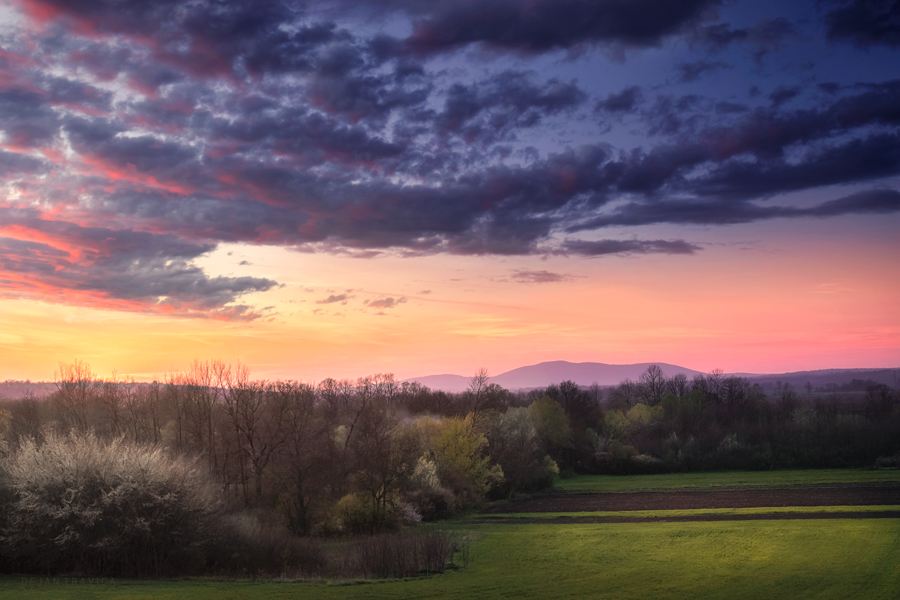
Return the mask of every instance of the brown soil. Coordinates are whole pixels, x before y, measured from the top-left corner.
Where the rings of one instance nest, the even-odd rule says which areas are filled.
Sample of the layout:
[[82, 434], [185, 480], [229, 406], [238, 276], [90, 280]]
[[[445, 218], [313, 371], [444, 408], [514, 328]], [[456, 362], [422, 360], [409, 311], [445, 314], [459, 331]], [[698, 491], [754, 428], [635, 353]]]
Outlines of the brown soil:
[[[855, 484], [757, 487], [665, 490], [638, 492], [572, 493], [553, 492], [495, 505], [486, 510], [486, 514], [497, 513], [583, 512], [604, 511], [733, 508], [836, 506], [861, 505], [900, 505], [900, 483], [885, 483], [881, 484]], [[770, 514], [761, 518], [779, 518]], [[703, 520], [716, 520], [704, 516]], [[745, 515], [739, 518], [756, 518]], [[844, 515], [853, 513], [837, 513]]]

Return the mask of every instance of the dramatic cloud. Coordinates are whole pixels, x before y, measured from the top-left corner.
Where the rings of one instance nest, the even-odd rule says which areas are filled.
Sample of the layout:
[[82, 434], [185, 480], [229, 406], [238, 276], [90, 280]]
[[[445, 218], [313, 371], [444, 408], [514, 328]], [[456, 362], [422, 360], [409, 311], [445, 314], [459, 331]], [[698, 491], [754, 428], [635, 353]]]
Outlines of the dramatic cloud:
[[417, 54], [426, 54], [456, 49], [474, 43], [482, 43], [492, 48], [525, 53], [538, 53], [561, 49], [570, 49], [585, 45], [618, 45], [626, 47], [646, 47], [659, 45], [665, 37], [679, 32], [689, 25], [700, 20], [706, 10], [719, 3], [711, 0], [680, 0], [676, 2], [661, 0], [535, 0], [526, 4], [513, 0], [446, 0], [424, 3], [413, 0], [385, 0], [382, 4], [403, 8], [413, 15], [414, 32], [403, 44]]
[[694, 31], [692, 37], [692, 43], [706, 47], [710, 52], [715, 53], [724, 52], [731, 44], [743, 44], [751, 49], [755, 60], [759, 62], [766, 55], [782, 48], [787, 41], [798, 39], [800, 35], [794, 24], [782, 17], [771, 19], [762, 19], [753, 26], [742, 28], [732, 28], [728, 23], [719, 23], [701, 27]]
[[489, 140], [500, 139], [519, 129], [538, 125], [544, 116], [551, 115], [580, 105], [588, 96], [573, 83], [562, 83], [554, 79], [541, 86], [534, 85], [527, 74], [507, 71], [489, 80], [471, 85], [455, 84], [448, 90], [444, 110], [438, 117], [438, 126], [444, 131], [460, 133], [470, 140], [487, 136]]
[[828, 38], [834, 41], [848, 41], [863, 48], [879, 45], [895, 48], [900, 47], [900, 3], [896, 0], [837, 0], [829, 3], [841, 5], [829, 12], [824, 16], [828, 31]]
[[377, 309], [389, 309], [394, 308], [401, 304], [406, 303], [407, 300], [404, 296], [396, 299], [392, 297], [384, 298], [365, 302], [366, 306]]
[[[0, 270], [5, 276], [0, 285], [0, 295], [41, 298], [122, 310], [163, 313], [182, 316], [252, 319], [259, 316], [247, 306], [234, 304], [238, 297], [249, 292], [268, 290], [276, 284], [273, 280], [251, 277], [208, 277], [190, 261], [211, 250], [212, 246], [189, 243], [170, 235], [156, 235], [140, 232], [81, 227], [75, 224], [38, 218], [37, 211], [0, 209]], [[10, 231], [16, 238], [4, 237]]]
[[516, 281], [522, 283], [554, 283], [572, 280], [572, 276], [551, 272], [544, 270], [521, 270], [513, 273], [512, 278]]
[[605, 99], [598, 102], [596, 106], [596, 110], [612, 113], [632, 113], [643, 100], [643, 92], [639, 86], [630, 86], [620, 92], [608, 95]]
[[[710, 0], [488, 0], [409, 0], [226, 2], [207, 0], [89, 1], [17, 0], [0, 49], [0, 234], [3, 238], [0, 272], [3, 294], [184, 315], [254, 318], [260, 313], [240, 299], [278, 284], [265, 278], [212, 277], [200, 269], [198, 259], [224, 243], [266, 245], [364, 258], [439, 254], [587, 257], [646, 253], [693, 254], [701, 247], [681, 240], [601, 240], [598, 230], [660, 222], [726, 224], [778, 217], [834, 217], [859, 212], [893, 211], [892, 183], [900, 171], [900, 79], [847, 80], [843, 69], [811, 73], [789, 47], [801, 43], [800, 22], [753, 7], [742, 22], [726, 18], [732, 5]], [[845, 1], [823, 5], [829, 38], [890, 52], [896, 3]], [[844, 199], [799, 209], [773, 197], [833, 185], [854, 186]], [[740, 89], [717, 89], [714, 84], [741, 75]], [[387, 309], [404, 300], [385, 298], [367, 306]], [[348, 293], [318, 300], [322, 305], [347, 301]], [[581, 239], [560, 237], [577, 231], [594, 232]], [[781, 64], [761, 58], [777, 52]]]
[[591, 257], [622, 254], [647, 254], [651, 253], [674, 254], [693, 254], [701, 250], [699, 246], [680, 240], [599, 240], [595, 241], [579, 240], [567, 240], [563, 243], [561, 252], [569, 254]]
[[[633, 203], [621, 207], [608, 216], [602, 216], [569, 228], [570, 232], [594, 229], [598, 227], [643, 225], [661, 223], [720, 225], [742, 223], [775, 218], [830, 217], [847, 214], [884, 214], [900, 212], [900, 191], [883, 189], [861, 192], [806, 208], [775, 206], [763, 206], [748, 202], [687, 202], [671, 201], [659, 203]], [[582, 248], [592, 242], [566, 242], [565, 247]], [[672, 249], [685, 242], [642, 242], [639, 244], [673, 244]], [[607, 242], [597, 242], [601, 247]]]
[[334, 295], [332, 294], [326, 298], [321, 300], [316, 301], [316, 304], [327, 304], [340, 303], [345, 304], [349, 297], [347, 294]]
[[680, 73], [679, 78], [681, 82], [692, 82], [698, 80], [703, 76], [720, 70], [729, 68], [729, 64], [719, 61], [710, 62], [710, 61], [701, 60], [693, 63], [683, 63], [677, 66]]

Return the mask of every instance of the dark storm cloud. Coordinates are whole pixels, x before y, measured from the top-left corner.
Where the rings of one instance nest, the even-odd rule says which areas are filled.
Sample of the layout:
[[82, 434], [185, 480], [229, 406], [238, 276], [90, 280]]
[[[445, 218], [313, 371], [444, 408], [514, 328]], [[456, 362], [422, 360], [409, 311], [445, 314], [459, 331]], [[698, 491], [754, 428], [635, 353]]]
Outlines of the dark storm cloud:
[[730, 68], [729, 64], [719, 61], [711, 61], [701, 60], [691, 63], [683, 63], [678, 65], [679, 79], [682, 83], [693, 82], [708, 74], [713, 73], [720, 70]]
[[894, 48], [900, 47], [900, 0], [826, 0], [827, 4], [838, 4], [839, 6], [827, 12], [824, 17], [828, 30], [828, 38], [833, 41], [848, 41], [861, 48], [881, 45]]
[[47, 168], [47, 164], [40, 160], [30, 156], [17, 153], [0, 150], [0, 177], [7, 181], [12, 181], [19, 177], [36, 173], [43, 171]]
[[744, 113], [750, 110], [749, 107], [744, 104], [735, 103], [724, 101], [716, 103], [715, 109], [717, 114], [727, 114]]
[[598, 101], [595, 107], [597, 111], [605, 111], [611, 113], [630, 113], [634, 112], [639, 104], [643, 102], [643, 92], [639, 86], [631, 86], [617, 93], [609, 94], [605, 99]]
[[700, 121], [698, 110], [705, 102], [703, 98], [694, 94], [689, 94], [678, 97], [667, 95], [658, 95], [653, 105], [642, 111], [642, 115], [648, 126], [648, 130], [651, 135], [672, 135], [688, 132], [696, 128]]
[[425, 3], [410, 0], [403, 2], [388, 1], [383, 4], [405, 9], [413, 15], [414, 32], [403, 44], [415, 53], [424, 54], [454, 50], [472, 43], [481, 43], [493, 49], [525, 53], [538, 53], [561, 49], [572, 49], [587, 45], [617, 45], [625, 47], [649, 47], [658, 45], [667, 36], [680, 32], [687, 26], [700, 20], [706, 10], [719, 3], [711, 0], [536, 0], [526, 3], [510, 0], [447, 0]]
[[6, 136], [6, 143], [16, 146], [31, 147], [47, 145], [59, 132], [59, 120], [57, 115], [46, 102], [45, 96], [36, 92], [17, 88], [8, 88], [0, 92], [0, 129]]
[[[379, 254], [546, 255], [592, 256], [697, 253], [701, 247], [682, 240], [558, 240], [560, 232], [654, 223], [728, 224], [779, 217], [830, 217], [853, 213], [896, 212], [893, 192], [878, 189], [805, 209], [762, 202], [783, 193], [836, 184], [876, 188], [900, 173], [900, 82], [820, 84], [805, 71], [802, 81], [779, 74], [757, 84], [749, 99], [732, 90], [713, 98], [709, 75], [727, 67], [763, 72], [750, 62], [799, 39], [797, 27], [784, 18], [763, 19], [745, 28], [714, 22], [719, 2], [651, 0], [393, 0], [278, 2], [191, 0], [19, 0], [29, 16], [0, 56], [0, 171], [7, 196], [0, 200], [3, 265], [0, 278], [25, 287], [49, 286], [62, 295], [76, 292], [142, 309], [247, 319], [257, 313], [237, 303], [241, 295], [275, 286], [269, 279], [208, 277], [193, 261], [222, 242], [249, 243], [370, 258]], [[627, 49], [658, 46], [675, 35], [684, 35], [695, 52], [670, 68], [662, 88], [636, 72], [636, 83], [576, 80], [552, 72], [559, 58], [597, 60]], [[597, 122], [609, 127], [627, 126], [631, 147], [612, 148]], [[739, 46], [725, 61], [695, 53], [698, 47], [713, 54]], [[403, 299], [383, 298], [367, 306], [388, 309]], [[566, 73], [588, 73], [577, 61], [564, 64]], [[870, 4], [843, 1], [828, 13]], [[520, 279], [537, 281], [546, 271], [524, 271]], [[843, 38], [833, 26], [831, 36], [861, 44], [858, 32]], [[345, 293], [318, 302], [347, 301]], [[15, 221], [29, 236], [9, 231]]]
[[82, 154], [100, 158], [112, 165], [124, 168], [131, 164], [138, 171], [146, 174], [175, 176], [175, 172], [197, 159], [198, 154], [196, 150], [176, 142], [166, 141], [153, 136], [120, 136], [121, 130], [103, 121], [76, 118], [68, 121], [64, 126], [73, 147]]
[[682, 240], [612, 240], [608, 239], [595, 241], [583, 240], [565, 240], [561, 246], [560, 253], [591, 257], [596, 257], [609, 255], [658, 253], [665, 254], [693, 254], [703, 249], [698, 246]]
[[900, 135], [876, 134], [865, 138], [852, 140], [846, 143], [827, 147], [823, 150], [811, 153], [801, 162], [795, 163], [779, 159], [770, 161], [750, 163], [734, 160], [723, 163], [700, 181], [691, 186], [698, 195], [742, 199], [767, 196], [772, 194], [843, 183], [883, 178], [900, 174]]
[[553, 283], [569, 281], [573, 278], [569, 275], [556, 273], [543, 270], [521, 270], [513, 273], [511, 278], [520, 283]]
[[305, 71], [310, 68], [309, 55], [315, 48], [341, 35], [332, 23], [320, 23], [310, 26], [287, 27], [295, 24], [302, 15], [301, 3], [275, 2], [258, 3], [247, 0], [187, 2], [183, 0], [149, 0], [138, 2], [123, 0], [30, 0], [23, 3], [42, 7], [44, 13], [63, 21], [72, 20], [77, 27], [94, 31], [98, 34], [123, 34], [154, 39], [154, 54], [164, 62], [174, 64], [196, 76], [207, 77], [227, 74]]
[[700, 27], [694, 30], [690, 37], [691, 43], [702, 46], [712, 53], [718, 53], [723, 51], [733, 44], [741, 44], [747, 46], [751, 51], [755, 60], [760, 62], [768, 53], [781, 49], [786, 42], [800, 38], [800, 34], [795, 25], [786, 19], [780, 17], [773, 19], [762, 19], [753, 26], [745, 28], [732, 28], [728, 23], [720, 23]]
[[[863, 86], [861, 93], [844, 96], [817, 109], [781, 110], [777, 107], [754, 109], [726, 127], [699, 127], [699, 117], [694, 107], [702, 105], [701, 99], [689, 96], [679, 98], [659, 97], [655, 105], [644, 113], [652, 132], [678, 136], [676, 143], [663, 143], [648, 152], [636, 151], [605, 166], [606, 172], [615, 174], [615, 188], [624, 192], [658, 193], [668, 185], [676, 191], [703, 194], [725, 194], [732, 197], [749, 197], [836, 183], [857, 181], [894, 175], [897, 171], [897, 136], [893, 134], [864, 132], [865, 128], [900, 125], [900, 81], [890, 81], [883, 84]], [[858, 138], [817, 148], [815, 143], [855, 131], [862, 131]], [[785, 149], [798, 144], [809, 145], [804, 153], [790, 162], [784, 160]], [[686, 182], [683, 177], [689, 170], [704, 164], [709, 172]], [[743, 159], [748, 154], [756, 160], [749, 162]]]
[[364, 127], [330, 120], [319, 113], [300, 108], [275, 106], [266, 109], [240, 108], [247, 115], [239, 120], [220, 118], [210, 118], [205, 125], [209, 142], [227, 145], [232, 152], [241, 151], [256, 152], [265, 149], [298, 158], [310, 166], [328, 161], [357, 163], [361, 161], [375, 161], [398, 156], [404, 149], [398, 144], [387, 142], [373, 135]]
[[52, 77], [47, 79], [45, 85], [50, 97], [50, 102], [61, 103], [68, 106], [93, 111], [106, 112], [111, 109], [112, 93], [84, 84], [59, 77]]
[[510, 130], [531, 127], [539, 124], [544, 117], [577, 107], [585, 101], [587, 96], [574, 82], [564, 83], [554, 79], [542, 85], [533, 83], [529, 74], [511, 71], [506, 71], [486, 81], [470, 85], [453, 84], [447, 92], [444, 109], [437, 117], [438, 127], [445, 131], [461, 133], [470, 139], [486, 135], [501, 139]]
[[854, 194], [807, 208], [761, 205], [743, 201], [670, 201], [655, 203], [632, 203], [624, 205], [609, 215], [570, 227], [568, 231], [573, 232], [600, 227], [644, 225], [658, 223], [717, 225], [737, 224], [776, 218], [829, 217], [850, 214], [883, 214], [900, 212], [900, 191], [885, 189], [876, 189]]
[[779, 86], [776, 90], [769, 94], [769, 98], [773, 106], [778, 107], [798, 96], [802, 89], [798, 86]]
[[[213, 246], [190, 243], [171, 235], [156, 235], [143, 232], [86, 227], [67, 222], [43, 219], [36, 210], [0, 208], [0, 224], [26, 232], [38, 241], [22, 240], [0, 237], [0, 268], [5, 273], [21, 277], [24, 289], [43, 289], [48, 296], [87, 294], [95, 298], [96, 304], [141, 311], [162, 310], [169, 313], [196, 316], [226, 316], [230, 318], [256, 318], [256, 314], [249, 308], [231, 305], [237, 298], [249, 292], [267, 290], [275, 285], [275, 281], [251, 277], [209, 277], [190, 261], [212, 250]], [[14, 285], [6, 292], [16, 294]]]

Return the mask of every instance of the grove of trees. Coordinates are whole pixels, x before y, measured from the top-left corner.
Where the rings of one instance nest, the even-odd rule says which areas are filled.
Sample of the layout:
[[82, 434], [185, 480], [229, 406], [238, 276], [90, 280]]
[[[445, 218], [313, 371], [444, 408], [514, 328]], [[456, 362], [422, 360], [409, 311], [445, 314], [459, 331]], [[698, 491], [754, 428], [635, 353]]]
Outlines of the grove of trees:
[[[276, 563], [290, 557], [311, 572], [322, 565], [313, 538], [380, 533], [466, 511], [484, 501], [551, 487], [555, 478], [576, 473], [632, 473], [713, 469], [896, 465], [900, 460], [900, 407], [897, 390], [870, 382], [855, 402], [818, 399], [781, 384], [768, 392], [746, 379], [716, 371], [690, 379], [681, 374], [669, 378], [654, 364], [636, 381], [625, 381], [613, 388], [581, 387], [570, 381], [516, 394], [491, 383], [484, 369], [475, 374], [466, 393], [450, 394], [380, 374], [349, 380], [326, 379], [318, 384], [253, 380], [246, 366], [201, 360], [159, 382], [141, 383], [98, 378], [86, 363], [61, 364], [55, 375], [55, 391], [47, 396], [0, 403], [0, 557], [5, 570], [147, 574], [203, 571], [239, 562], [245, 566], [263, 554]], [[448, 541], [433, 538], [412, 554], [447, 557]], [[362, 557], [403, 542], [393, 539], [358, 547]], [[418, 569], [415, 559], [398, 572]]]

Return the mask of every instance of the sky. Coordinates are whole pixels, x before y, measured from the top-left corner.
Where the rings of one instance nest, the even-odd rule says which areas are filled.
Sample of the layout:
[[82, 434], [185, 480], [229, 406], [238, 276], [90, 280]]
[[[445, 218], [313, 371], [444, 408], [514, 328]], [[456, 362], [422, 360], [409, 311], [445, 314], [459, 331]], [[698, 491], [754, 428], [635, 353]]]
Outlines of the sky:
[[737, 1], [693, 0], [141, 0], [0, 0], [0, 379], [51, 380], [59, 363], [86, 361], [99, 376], [153, 380], [187, 368], [193, 360], [242, 361], [256, 377], [311, 381], [390, 372], [401, 378], [444, 373], [471, 374], [483, 366], [492, 374], [548, 360], [618, 364], [660, 361], [703, 371], [774, 373], [813, 369], [900, 367], [900, 3], [896, 0]]

